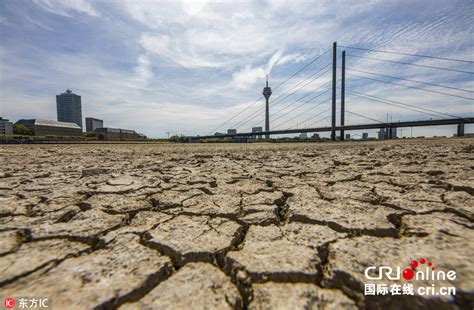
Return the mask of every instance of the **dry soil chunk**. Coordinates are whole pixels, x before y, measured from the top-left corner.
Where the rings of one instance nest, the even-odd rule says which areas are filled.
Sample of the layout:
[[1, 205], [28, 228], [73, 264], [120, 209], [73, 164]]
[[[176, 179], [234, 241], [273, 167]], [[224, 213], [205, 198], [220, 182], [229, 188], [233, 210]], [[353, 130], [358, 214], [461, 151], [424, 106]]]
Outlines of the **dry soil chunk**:
[[305, 222], [327, 224], [331, 227], [340, 231], [350, 231], [368, 233], [381, 236], [394, 235], [395, 233], [394, 227], [387, 217], [389, 215], [394, 213], [401, 212], [390, 208], [379, 205], [373, 205], [369, 203], [349, 199], [342, 201], [336, 201], [330, 202], [320, 199], [310, 199], [303, 196], [298, 197], [291, 197], [288, 199], [289, 209], [289, 217], [290, 221]]
[[474, 221], [474, 196], [462, 191], [455, 192], [451, 191], [445, 193], [444, 198], [449, 207], [453, 207], [458, 211], [463, 213], [471, 219], [471, 221]]
[[[155, 194], [150, 198], [152, 204], [160, 210], [165, 210], [180, 207], [182, 207], [184, 202], [188, 201], [197, 196], [203, 195], [202, 191], [195, 189], [183, 191], [179, 191], [174, 189], [172, 190], [164, 190], [163, 192]], [[187, 206], [191, 205], [189, 201]]]
[[94, 209], [83, 212], [81, 212], [68, 221], [66, 222], [46, 223], [32, 227], [31, 231], [32, 231], [33, 238], [47, 237], [52, 236], [67, 236], [90, 237], [94, 237], [102, 233], [122, 225], [126, 217], [125, 215], [113, 215], [97, 210]]
[[158, 283], [167, 277], [171, 271], [171, 264], [168, 258], [161, 255], [156, 251], [140, 245], [138, 236], [127, 234], [119, 237], [112, 242], [108, 248], [96, 251], [90, 254], [68, 259], [56, 267], [43, 274], [34, 274], [13, 283], [7, 288], [18, 296], [41, 296], [51, 298], [55, 309], [90, 309], [101, 305], [108, 308], [116, 302], [122, 302], [132, 297], [137, 297], [146, 285], [152, 285]]
[[3, 231], [5, 232], [0, 232], [0, 256], [10, 253], [18, 249], [21, 243], [21, 237], [18, 233], [17, 231]]
[[210, 264], [202, 263], [190, 263], [183, 267], [178, 272], [168, 279], [161, 283], [144, 297], [135, 303], [124, 304], [120, 309], [206, 309], [238, 309], [242, 308], [242, 301], [237, 289], [225, 275], [218, 269]]
[[13, 279], [19, 276], [27, 274], [49, 263], [60, 261], [69, 255], [74, 255], [89, 247], [81, 243], [64, 240], [45, 240], [47, 241], [31, 242], [22, 244], [20, 248], [13, 253], [0, 257], [0, 284], [11, 281]]
[[235, 242], [236, 242], [242, 233], [242, 228], [236, 223], [227, 219], [217, 218], [212, 218], [205, 216], [176, 216], [176, 217], [159, 225], [149, 233], [150, 240], [150, 244], [172, 257], [179, 265], [188, 261], [197, 261], [204, 260], [211, 261], [215, 255], [228, 249]]
[[187, 212], [191, 212], [197, 214], [224, 215], [229, 216], [236, 216], [239, 211], [239, 207], [241, 199], [240, 195], [232, 195], [223, 193], [225, 194], [211, 195], [203, 195], [195, 196], [183, 202], [183, 207]]
[[343, 234], [340, 234], [324, 226], [295, 223], [291, 223], [284, 226], [268, 225], [270, 226], [251, 226], [247, 233], [243, 247], [241, 250], [229, 252], [227, 256], [231, 263], [242, 266], [246, 269], [253, 281], [258, 282], [269, 280], [281, 282], [295, 282], [312, 281], [316, 279], [319, 275], [317, 266], [320, 262], [317, 247], [325, 243], [343, 236]]
[[135, 211], [143, 210], [152, 206], [145, 196], [134, 196], [132, 197], [124, 195], [102, 194], [98, 195], [94, 195], [85, 202], [90, 204], [92, 208], [100, 208], [111, 213], [115, 213]]
[[465, 236], [472, 236], [474, 239], [474, 232], [473, 234], [474, 225], [468, 220], [462, 217], [460, 217], [451, 213], [439, 212], [435, 212], [435, 213], [419, 215], [407, 215], [403, 216], [401, 228], [402, 233], [407, 236], [417, 235], [421, 236], [430, 235], [443, 234], [460, 237]]
[[165, 222], [171, 219], [172, 215], [167, 214], [155, 211], [142, 211], [137, 213], [133, 218], [130, 224], [111, 231], [101, 238], [107, 243], [114, 239], [118, 236], [125, 233], [134, 233], [139, 234], [149, 230], [156, 227], [161, 223]]
[[118, 177], [109, 179], [105, 184], [99, 186], [95, 191], [95, 193], [110, 194], [125, 194], [134, 192], [146, 186], [143, 181], [136, 178], [128, 176], [120, 176]]
[[97, 176], [95, 175], [105, 174], [111, 171], [111, 169], [107, 168], [86, 168], [82, 170], [82, 177]]
[[345, 309], [356, 309], [354, 302], [347, 297], [342, 292], [335, 290], [321, 288], [313, 284], [299, 283], [292, 284], [286, 283], [277, 283], [269, 282], [267, 283], [253, 285], [253, 300], [249, 307], [252, 310], [267, 310], [306, 309], [326, 309], [330, 310]]

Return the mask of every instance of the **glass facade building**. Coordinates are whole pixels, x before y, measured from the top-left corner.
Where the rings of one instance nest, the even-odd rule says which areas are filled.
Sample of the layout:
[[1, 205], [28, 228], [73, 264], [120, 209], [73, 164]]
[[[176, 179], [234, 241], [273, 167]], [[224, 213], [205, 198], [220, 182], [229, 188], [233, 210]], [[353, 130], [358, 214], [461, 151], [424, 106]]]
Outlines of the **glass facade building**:
[[77, 124], [81, 129], [83, 128], [82, 121], [82, 115], [81, 96], [74, 94], [69, 88], [66, 92], [56, 96], [57, 112], [57, 120], [61, 122], [68, 122]]

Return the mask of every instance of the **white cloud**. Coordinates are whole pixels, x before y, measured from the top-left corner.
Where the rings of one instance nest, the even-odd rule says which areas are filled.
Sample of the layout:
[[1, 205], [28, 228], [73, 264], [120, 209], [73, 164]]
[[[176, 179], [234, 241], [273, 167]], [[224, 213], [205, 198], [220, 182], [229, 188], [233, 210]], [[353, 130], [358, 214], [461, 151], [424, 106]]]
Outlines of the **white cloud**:
[[305, 32], [310, 28], [311, 20], [302, 19], [296, 23], [282, 20], [281, 15], [287, 8], [283, 8], [279, 11], [267, 13], [268, 9], [265, 4], [248, 1], [232, 2], [185, 1], [178, 5], [179, 2], [162, 1], [158, 7], [155, 2], [147, 1], [126, 1], [123, 9], [133, 18], [150, 29], [141, 35], [140, 42], [145, 49], [164, 58], [170, 63], [175, 63], [186, 68], [218, 67], [230, 68], [244, 65], [250, 59], [260, 60], [270, 56], [270, 51], [290, 45], [302, 43], [306, 44], [308, 36]]
[[166, 35], [156, 35], [154, 36], [146, 34], [143, 34], [140, 39], [140, 42], [145, 49], [151, 52], [153, 52], [159, 54], [165, 54], [167, 51], [169, 47], [170, 43], [170, 37]]
[[232, 85], [239, 89], [247, 89], [254, 85], [257, 80], [261, 80], [265, 77], [266, 73], [265, 69], [262, 67], [258, 67], [254, 68], [247, 64], [243, 69], [233, 74], [232, 79]]
[[207, 0], [183, 0], [182, 3], [182, 7], [185, 12], [190, 15], [195, 15], [201, 12], [202, 10], [209, 1]]
[[0, 24], [7, 25], [9, 24], [6, 17], [4, 16], [0, 16]]
[[143, 34], [139, 41], [142, 47], [147, 51], [154, 54], [167, 61], [172, 63], [176, 63], [185, 68], [196, 68], [209, 67], [209, 68], [220, 67], [221, 63], [208, 60], [195, 55], [192, 51], [187, 48], [186, 49], [182, 49], [179, 41], [172, 41], [171, 37], [167, 35], [159, 35]]
[[149, 56], [147, 55], [140, 55], [137, 60], [137, 64], [135, 68], [135, 79], [136, 79], [138, 83], [143, 84], [146, 86], [153, 77], [154, 75], [152, 69], [151, 61]]
[[280, 60], [284, 52], [284, 49], [280, 49], [274, 54], [272, 56], [267, 64], [266, 68], [266, 72], [269, 74], [275, 64]]
[[305, 61], [311, 56], [307, 54], [296, 53], [292, 53], [294, 54], [289, 54], [282, 57], [281, 57], [277, 63], [277, 65], [283, 65], [289, 63], [295, 63], [297, 64]]
[[54, 29], [48, 26], [44, 23], [34, 19], [29, 16], [28, 12], [25, 11], [25, 18], [31, 23], [43, 29], [50, 31], [54, 31]]
[[235, 88], [240, 89], [248, 89], [254, 85], [257, 81], [265, 78], [265, 75], [269, 74], [274, 66], [279, 60], [282, 57], [283, 51], [282, 49], [273, 54], [273, 55], [268, 62], [265, 67], [262, 66], [253, 68], [251, 65], [246, 65], [244, 68], [237, 72], [233, 73], [232, 78], [232, 84]]
[[33, 0], [33, 2], [45, 10], [52, 13], [59, 15], [70, 17], [70, 12], [75, 11], [96, 17], [101, 15], [93, 8], [92, 3], [87, 0]]

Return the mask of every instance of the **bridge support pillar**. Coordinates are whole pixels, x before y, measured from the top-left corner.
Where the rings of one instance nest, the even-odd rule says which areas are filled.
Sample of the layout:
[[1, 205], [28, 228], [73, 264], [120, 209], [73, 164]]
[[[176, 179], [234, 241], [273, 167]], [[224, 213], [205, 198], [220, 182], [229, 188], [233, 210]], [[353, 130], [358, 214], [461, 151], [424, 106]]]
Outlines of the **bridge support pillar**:
[[[342, 51], [342, 59], [341, 80], [341, 113], [340, 118], [341, 116], [340, 122], [341, 126], [345, 126], [345, 51]], [[340, 140], [344, 142], [344, 135], [345, 133], [343, 129], [341, 129], [340, 134]]]
[[457, 136], [459, 137], [464, 136], [464, 123], [459, 123], [457, 127]]
[[336, 129], [335, 131], [336, 123], [336, 70], [337, 48], [337, 44], [335, 41], [333, 44], [333, 48], [332, 77], [332, 101], [331, 122], [331, 139], [332, 141], [336, 141]]
[[391, 127], [386, 127], [386, 138], [388, 139], [392, 139], [392, 132]]

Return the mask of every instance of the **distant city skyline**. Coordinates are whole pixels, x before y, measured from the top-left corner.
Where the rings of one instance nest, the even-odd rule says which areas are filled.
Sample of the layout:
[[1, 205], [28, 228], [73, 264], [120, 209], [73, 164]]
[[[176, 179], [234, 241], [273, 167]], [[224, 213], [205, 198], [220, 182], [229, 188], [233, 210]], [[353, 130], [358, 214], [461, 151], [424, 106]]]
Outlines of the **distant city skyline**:
[[[166, 137], [167, 133], [206, 134], [223, 121], [249, 105], [260, 96], [267, 73], [273, 92], [270, 102], [270, 114], [274, 99], [314, 72], [304, 72], [282, 88], [274, 88], [313, 57], [330, 47], [333, 41], [347, 45], [473, 60], [473, 43], [474, 5], [471, 1], [370, 1], [364, 2], [250, 1], [219, 3], [208, 1], [157, 1], [20, 0], [0, 2], [0, 29], [2, 37], [0, 48], [0, 115], [13, 121], [32, 118], [56, 120], [55, 95], [69, 88], [82, 97], [82, 115], [106, 120], [111, 127], [136, 129], [150, 137]], [[348, 82], [365, 92], [397, 98], [401, 101], [458, 115], [468, 115], [474, 112], [472, 101], [401, 89], [391, 86], [356, 81], [354, 77], [348, 77]], [[354, 68], [474, 90], [473, 76], [462, 76], [447, 72], [435, 74], [427, 69], [420, 68], [407, 73], [386, 64], [367, 64], [352, 58], [348, 64]], [[388, 114], [395, 120], [429, 119], [429, 116], [401, 110], [348, 96], [346, 107], [366, 116], [384, 120]], [[455, 134], [455, 126], [413, 129], [414, 136], [449, 135]], [[366, 123], [366, 120], [347, 114], [346, 124]], [[423, 60], [419, 64], [447, 65], [436, 61]], [[255, 125], [264, 127], [264, 112]], [[468, 125], [465, 132], [474, 132], [473, 125]], [[388, 56], [387, 59], [400, 60], [405, 58]], [[464, 69], [474, 71], [473, 66], [468, 64]], [[403, 135], [411, 135], [411, 130], [403, 130]], [[296, 119], [293, 125], [305, 126]], [[370, 136], [376, 136], [376, 131], [368, 131]], [[230, 127], [217, 130], [225, 133]], [[323, 85], [327, 79], [312, 88]]]

